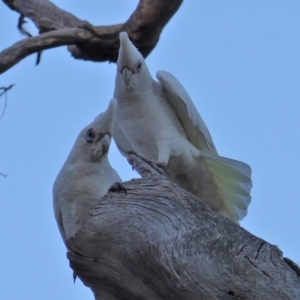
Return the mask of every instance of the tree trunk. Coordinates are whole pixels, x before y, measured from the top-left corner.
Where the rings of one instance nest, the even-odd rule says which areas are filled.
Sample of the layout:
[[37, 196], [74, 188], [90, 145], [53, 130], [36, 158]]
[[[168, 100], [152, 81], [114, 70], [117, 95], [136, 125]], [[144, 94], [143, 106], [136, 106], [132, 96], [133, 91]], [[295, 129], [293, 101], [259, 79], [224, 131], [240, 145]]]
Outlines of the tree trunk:
[[251, 300], [300, 299], [300, 289], [299, 270], [297, 265], [282, 256], [282, 252], [276, 247], [253, 235], [224, 217], [214, 212], [198, 199], [167, 180], [144, 161], [130, 155], [131, 164], [145, 177], [141, 179], [135, 179], [125, 183], [127, 194], [109, 192], [90, 213], [82, 229], [68, 241], [69, 248], [68, 257], [75, 273], [93, 292], [96, 299], [173, 299], [196, 299], [247, 299]]

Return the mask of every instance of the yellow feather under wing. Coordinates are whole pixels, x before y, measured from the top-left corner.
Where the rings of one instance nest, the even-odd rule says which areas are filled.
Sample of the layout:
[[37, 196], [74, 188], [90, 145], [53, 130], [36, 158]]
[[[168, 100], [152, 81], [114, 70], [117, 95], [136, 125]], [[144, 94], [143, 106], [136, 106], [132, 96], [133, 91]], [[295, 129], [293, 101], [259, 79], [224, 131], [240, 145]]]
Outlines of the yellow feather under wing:
[[242, 162], [224, 157], [205, 154], [202, 151], [202, 156], [214, 178], [214, 180], [217, 186], [223, 202], [224, 212], [229, 218], [235, 221], [242, 220], [247, 214], [247, 210], [251, 200], [250, 192], [252, 187], [251, 172], [250, 166]]

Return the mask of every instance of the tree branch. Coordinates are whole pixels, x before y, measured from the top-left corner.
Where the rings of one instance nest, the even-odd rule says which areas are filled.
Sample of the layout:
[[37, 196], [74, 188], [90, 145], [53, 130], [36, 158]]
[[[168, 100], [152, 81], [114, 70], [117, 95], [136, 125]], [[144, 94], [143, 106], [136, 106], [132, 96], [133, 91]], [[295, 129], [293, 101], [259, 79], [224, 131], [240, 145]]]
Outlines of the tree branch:
[[[5, 113], [7, 105], [7, 92], [14, 86], [16, 85], [14, 84], [12, 84], [7, 87], [0, 87], [0, 97], [4, 95], [4, 104], [2, 112], [0, 115], [0, 120], [2, 119]], [[4, 174], [0, 173], [0, 175], [4, 176]]]
[[131, 156], [130, 159], [136, 169], [148, 178], [138, 179], [125, 183], [127, 193], [108, 193], [90, 213], [81, 230], [68, 241], [70, 265], [83, 282], [92, 289], [96, 299], [170, 299], [174, 300], [181, 299], [223, 299], [265, 299], [300, 299], [300, 282], [297, 274], [298, 266], [294, 263], [287, 263], [278, 248], [254, 236], [239, 226], [208, 208], [201, 201], [164, 178], [163, 174], [146, 163]]
[[52, 31], [35, 37], [30, 37], [22, 40], [18, 42], [12, 46], [4, 50], [0, 54], [0, 74], [3, 73], [23, 59], [28, 56], [34, 53], [39, 52], [43, 50], [52, 48], [64, 45], [73, 44], [80, 41], [85, 42], [92, 38], [91, 33], [83, 29], [74, 28], [72, 29], [65, 29]]
[[[171, 0], [167, 1], [155, 0], [140, 0], [139, 4], [126, 23], [108, 26], [91, 26], [93, 29], [93, 36], [90, 31], [83, 33], [82, 29], [87, 22], [79, 19], [75, 16], [59, 8], [49, 1], [45, 0], [3, 0], [3, 2], [13, 10], [28, 18], [32, 20], [39, 30], [40, 37], [32, 38], [19, 42], [0, 53], [0, 74], [4, 72], [25, 57], [35, 52], [63, 45], [73, 45], [69, 46], [69, 50], [75, 58], [80, 59], [96, 61], [105, 61], [116, 62], [118, 53], [119, 43], [119, 39], [118, 35], [120, 31], [127, 31], [131, 39], [135, 45], [145, 57], [151, 52], [156, 45], [162, 30], [167, 23], [176, 12], [180, 6], [183, 0]], [[51, 39], [50, 31], [56, 31]], [[21, 48], [19, 43], [23, 43], [26, 47]], [[63, 43], [63, 37], [67, 39]]]

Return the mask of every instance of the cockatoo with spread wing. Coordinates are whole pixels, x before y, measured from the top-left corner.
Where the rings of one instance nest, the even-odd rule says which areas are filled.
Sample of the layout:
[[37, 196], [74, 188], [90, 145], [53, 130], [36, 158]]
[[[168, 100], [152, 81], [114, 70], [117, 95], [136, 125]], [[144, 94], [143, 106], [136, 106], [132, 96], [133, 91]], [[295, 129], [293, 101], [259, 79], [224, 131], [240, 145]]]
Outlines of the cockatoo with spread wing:
[[95, 118], [95, 120], [81, 131], [68, 157], [56, 179], [53, 188], [53, 200], [55, 216], [62, 237], [65, 242], [80, 229], [88, 212], [96, 206], [101, 198], [107, 193], [110, 188], [122, 187], [120, 178], [116, 171], [111, 167], [107, 156], [110, 144], [115, 114], [116, 113], [117, 101], [112, 99], [106, 111]]
[[251, 177], [251, 169], [247, 164], [231, 159], [219, 156], [209, 132], [203, 120], [186, 91], [174, 76], [165, 71], [157, 71], [157, 81], [152, 78], [143, 57], [130, 41], [126, 32], [120, 32], [120, 45], [115, 83], [114, 97], [118, 102], [114, 128], [114, 138], [119, 149], [123, 154], [132, 151], [148, 160], [156, 161], [162, 165], [169, 179], [199, 198], [216, 211], [237, 223], [246, 216], [248, 206], [251, 200], [250, 191], [252, 186]]

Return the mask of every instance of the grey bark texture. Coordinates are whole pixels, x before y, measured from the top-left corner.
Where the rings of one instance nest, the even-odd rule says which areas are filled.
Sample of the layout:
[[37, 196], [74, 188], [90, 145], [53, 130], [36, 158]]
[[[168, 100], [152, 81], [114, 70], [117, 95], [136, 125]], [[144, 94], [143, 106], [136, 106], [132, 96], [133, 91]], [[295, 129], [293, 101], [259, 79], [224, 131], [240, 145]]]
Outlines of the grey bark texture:
[[[166, 1], [156, 0], [140, 0], [136, 9], [125, 23], [108, 26], [94, 26], [59, 8], [47, 0], [2, 0], [6, 5], [13, 10], [19, 13], [21, 18], [26, 17], [33, 21], [39, 30], [40, 35], [35, 37], [29, 37], [19, 42], [4, 50], [0, 54], [0, 74], [7, 70], [29, 55], [47, 49], [64, 45], [69, 45], [69, 50], [74, 57], [78, 59], [97, 61], [105, 61], [116, 62], [118, 54], [119, 44], [119, 31], [127, 31], [132, 41], [145, 58], [151, 52], [156, 45], [163, 28], [179, 8], [183, 0], [170, 0]], [[101, 8], [101, 2], [99, 2], [99, 11]]]
[[126, 193], [108, 193], [90, 213], [80, 231], [68, 241], [69, 250], [67, 255], [74, 273], [93, 291], [96, 299], [189, 299], [247, 299], [251, 300], [284, 299], [300, 299], [300, 290], [299, 269], [296, 264], [282, 256], [282, 252], [276, 247], [257, 237], [213, 211], [196, 198], [167, 180], [159, 169], [154, 169], [146, 162], [131, 154], [129, 160], [134, 167], [145, 178], [132, 180], [125, 183]]

